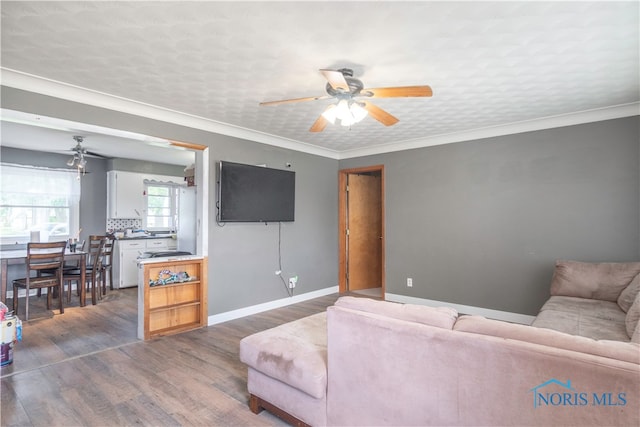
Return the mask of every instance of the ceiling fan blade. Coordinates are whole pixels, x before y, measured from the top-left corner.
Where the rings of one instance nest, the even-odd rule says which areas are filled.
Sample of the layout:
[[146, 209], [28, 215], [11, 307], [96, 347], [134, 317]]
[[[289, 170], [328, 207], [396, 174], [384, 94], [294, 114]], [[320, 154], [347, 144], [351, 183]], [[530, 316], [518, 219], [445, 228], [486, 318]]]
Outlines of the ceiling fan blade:
[[342, 90], [348, 92], [350, 91], [348, 84], [342, 72], [341, 71], [322, 69], [320, 71], [328, 81], [332, 88], [338, 90]]
[[299, 98], [284, 100], [261, 102], [258, 104], [261, 106], [277, 106], [277, 105], [293, 103], [309, 101], [326, 99], [330, 98], [329, 96], [325, 95], [323, 96], [319, 96]]
[[369, 102], [363, 101], [362, 103], [364, 108], [368, 111], [371, 116], [386, 126], [390, 126], [396, 124], [399, 120], [399, 119], [377, 106]]
[[433, 94], [431, 87], [427, 85], [422, 86], [389, 87], [364, 89], [360, 93], [361, 95], [368, 96], [372, 98], [406, 97], [431, 97]]
[[311, 132], [319, 132], [323, 131], [329, 122], [328, 121], [325, 117], [321, 114], [318, 118], [313, 124], [309, 130]]
[[84, 150], [86, 151], [84, 152], [85, 156], [90, 157], [105, 159], [110, 159], [110, 157], [106, 157], [106, 156], [93, 152]]

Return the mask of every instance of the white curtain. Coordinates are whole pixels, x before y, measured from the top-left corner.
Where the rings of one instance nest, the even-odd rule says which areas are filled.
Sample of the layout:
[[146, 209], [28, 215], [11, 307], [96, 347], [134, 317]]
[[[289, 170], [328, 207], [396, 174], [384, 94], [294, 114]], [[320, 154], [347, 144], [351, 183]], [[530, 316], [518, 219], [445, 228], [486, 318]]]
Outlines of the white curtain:
[[61, 170], [19, 165], [1, 164], [2, 170], [0, 176], [0, 187], [3, 194], [8, 194], [12, 193], [40, 195], [47, 196], [51, 195], [58, 196], [67, 195], [71, 201], [79, 201], [81, 190], [80, 182], [77, 178], [77, 172], [69, 170]]

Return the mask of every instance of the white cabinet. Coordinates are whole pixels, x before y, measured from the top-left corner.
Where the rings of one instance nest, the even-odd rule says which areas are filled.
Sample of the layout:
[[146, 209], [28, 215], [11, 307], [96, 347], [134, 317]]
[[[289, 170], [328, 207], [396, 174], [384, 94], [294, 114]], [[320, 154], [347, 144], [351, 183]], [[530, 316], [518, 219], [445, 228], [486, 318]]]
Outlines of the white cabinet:
[[146, 214], [146, 210], [144, 192], [144, 179], [141, 174], [132, 172], [114, 171], [109, 171], [107, 174], [107, 214], [108, 218], [143, 218]]
[[153, 239], [151, 240], [147, 240], [146, 243], [146, 247], [147, 251], [158, 251], [167, 250], [168, 248], [168, 243], [167, 241], [171, 239]]
[[120, 240], [116, 241], [113, 263], [113, 267], [114, 281], [117, 288], [132, 287], [137, 285], [138, 276], [137, 267], [137, 258], [144, 252], [146, 252], [146, 241], [141, 239], [139, 240]]
[[138, 285], [138, 257], [145, 252], [154, 251], [159, 251], [175, 249], [175, 240], [170, 238], [165, 238], [161, 239], [145, 239], [117, 240], [115, 245], [113, 261], [114, 286], [118, 288], [132, 287]]

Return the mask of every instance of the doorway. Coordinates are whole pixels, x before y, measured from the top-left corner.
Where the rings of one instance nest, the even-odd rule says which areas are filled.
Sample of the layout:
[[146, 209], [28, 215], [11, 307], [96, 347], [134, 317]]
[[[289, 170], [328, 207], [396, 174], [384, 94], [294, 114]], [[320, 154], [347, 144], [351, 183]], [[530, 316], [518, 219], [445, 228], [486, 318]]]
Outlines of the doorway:
[[368, 167], [342, 170], [339, 173], [339, 289], [341, 293], [351, 292], [384, 299], [385, 290], [384, 215], [384, 165], [377, 165]]

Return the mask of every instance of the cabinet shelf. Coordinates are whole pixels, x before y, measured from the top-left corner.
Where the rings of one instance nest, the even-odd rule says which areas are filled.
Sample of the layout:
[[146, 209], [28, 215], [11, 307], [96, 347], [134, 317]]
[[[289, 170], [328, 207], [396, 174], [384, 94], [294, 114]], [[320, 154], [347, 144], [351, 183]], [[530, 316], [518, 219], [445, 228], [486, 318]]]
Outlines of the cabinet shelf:
[[158, 336], [172, 335], [177, 333], [184, 332], [198, 328], [201, 326], [199, 323], [195, 322], [190, 324], [184, 324], [178, 327], [170, 327], [163, 329], [158, 329], [154, 331], [154, 336]]
[[150, 313], [154, 313], [164, 311], [170, 310], [179, 307], [186, 307], [192, 305], [200, 305], [200, 301], [191, 301], [193, 302], [189, 302], [172, 304], [160, 307], [152, 308], [149, 309]]
[[[207, 291], [206, 258], [177, 261], [156, 262], [143, 264], [139, 289], [139, 305], [138, 338], [147, 339], [157, 336], [182, 332], [207, 325]], [[196, 279], [162, 285], [149, 286], [150, 280], [155, 280], [167, 271], [178, 273], [185, 273]]]

